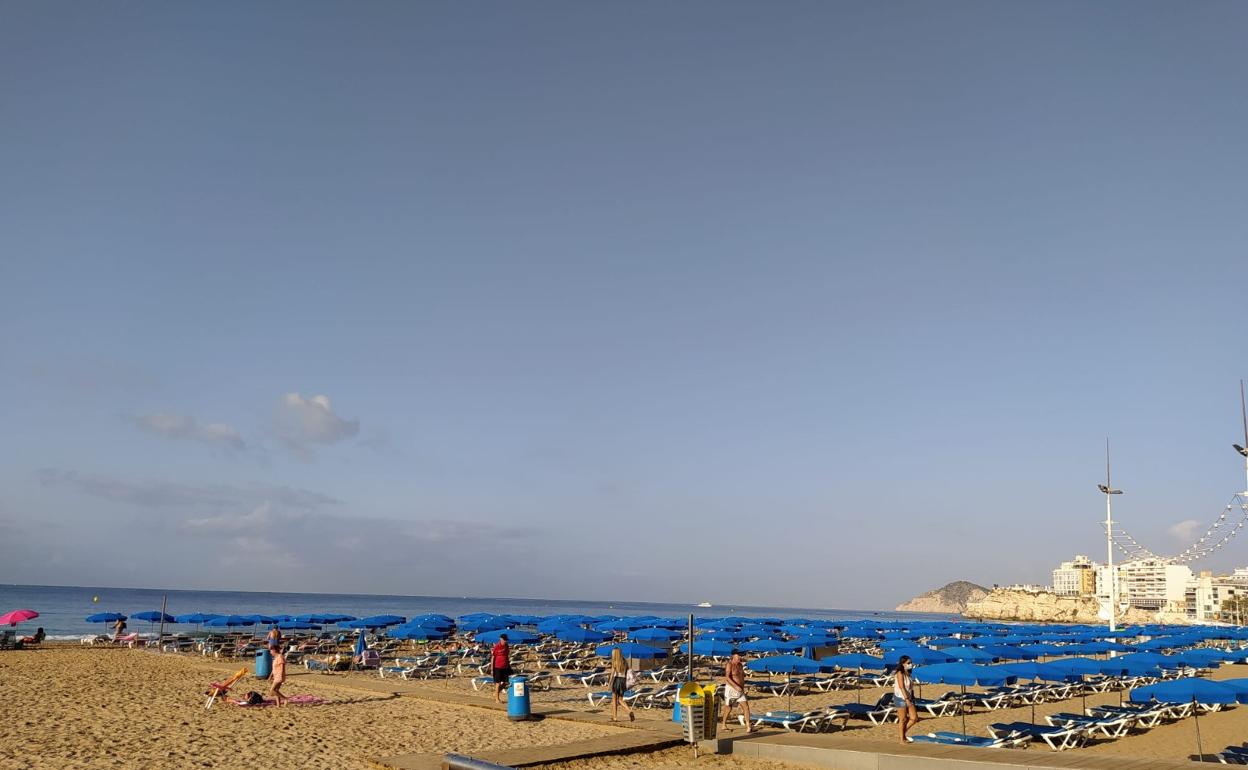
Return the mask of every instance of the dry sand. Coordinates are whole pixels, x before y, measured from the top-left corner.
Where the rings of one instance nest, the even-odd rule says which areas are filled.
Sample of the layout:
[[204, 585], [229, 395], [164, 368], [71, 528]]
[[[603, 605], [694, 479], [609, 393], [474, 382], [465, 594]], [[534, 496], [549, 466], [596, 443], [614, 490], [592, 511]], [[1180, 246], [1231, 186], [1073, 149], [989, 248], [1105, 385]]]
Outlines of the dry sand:
[[[555, 745], [614, 733], [611, 727], [554, 719], [516, 724], [499, 712], [414, 697], [393, 698], [358, 688], [378, 684], [376, 674], [295, 675], [284, 690], [289, 694], [313, 694], [333, 701], [329, 705], [281, 709], [243, 709], [227, 704], [203, 710], [205, 685], [226, 675], [196, 656], [162, 655], [146, 651], [57, 647], [0, 654], [0, 768], [162, 767], [368, 768], [367, 758], [401, 753], [454, 751], [471, 754], [520, 746]], [[1113, 741], [1102, 741], [1074, 752], [1141, 758], [1187, 759], [1195, 754], [1195, 724], [1189, 719]], [[1200, 718], [1205, 755], [1248, 740], [1248, 705]], [[546, 767], [656, 768], [694, 766], [690, 750], [680, 749], [585, 760]], [[602, 711], [589, 705], [583, 685], [569, 685], [533, 694], [535, 704], [582, 711]], [[473, 692], [467, 676], [452, 680], [414, 683], [386, 679], [387, 687], [458, 693], [487, 702], [490, 692]], [[897, 745], [896, 724], [877, 726], [851, 720], [849, 730], [830, 736], [876, 741], [885, 751]], [[1030, 721], [1030, 707], [967, 714], [966, 732], [983, 735], [989, 722]], [[696, 767], [765, 770], [798, 765], [702, 755]], [[856, 699], [853, 690], [793, 697], [792, 710], [806, 710]], [[962, 730], [959, 717], [923, 718], [916, 731]], [[1079, 698], [1036, 707], [1036, 722], [1057, 711], [1082, 711]], [[789, 707], [789, 699], [753, 695], [754, 713]], [[670, 720], [670, 711], [638, 711], [638, 726]], [[1248, 665], [1217, 669], [1214, 679], [1248, 677]], [[1088, 705], [1118, 701], [1118, 693], [1087, 697]], [[248, 677], [236, 691], [264, 690], [262, 683]], [[880, 688], [860, 691], [863, 702], [872, 702], [886, 691]], [[927, 686], [923, 694], [932, 698], [953, 687]], [[1026, 753], [1050, 751], [1041, 744], [1029, 748]]]
[[[523, 746], [560, 744], [610, 734], [613, 729], [553, 719], [513, 724], [502, 713], [340, 688], [334, 677], [292, 676], [283, 692], [315, 694], [333, 702], [322, 706], [246, 709], [223, 703], [204, 711], [206, 684], [226, 677], [191, 656], [162, 655], [147, 651], [54, 646], [43, 649], [0, 653], [0, 767], [37, 769], [162, 767], [173, 768], [372, 768], [365, 758], [413, 752], [475, 752]], [[264, 684], [248, 676], [235, 692], [264, 691]]]

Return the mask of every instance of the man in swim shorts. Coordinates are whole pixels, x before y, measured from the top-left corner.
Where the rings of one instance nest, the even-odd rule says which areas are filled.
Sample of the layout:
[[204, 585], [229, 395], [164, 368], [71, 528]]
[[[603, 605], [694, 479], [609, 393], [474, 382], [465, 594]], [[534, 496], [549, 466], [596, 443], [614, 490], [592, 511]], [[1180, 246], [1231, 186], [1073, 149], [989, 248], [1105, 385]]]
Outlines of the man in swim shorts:
[[724, 707], [722, 726], [727, 729], [729, 716], [735, 704], [740, 704], [744, 716], [747, 733], [753, 732], [749, 704], [745, 692], [745, 675], [743, 661], [738, 650], [733, 649], [725, 671], [725, 679], [723, 691]]

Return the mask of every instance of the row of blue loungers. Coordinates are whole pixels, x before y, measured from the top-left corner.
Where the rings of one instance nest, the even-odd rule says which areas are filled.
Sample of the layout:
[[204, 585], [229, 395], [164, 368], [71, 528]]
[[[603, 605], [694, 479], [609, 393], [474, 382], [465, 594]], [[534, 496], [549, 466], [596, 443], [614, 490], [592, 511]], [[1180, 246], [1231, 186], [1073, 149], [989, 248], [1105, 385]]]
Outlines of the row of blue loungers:
[[[1093, 740], [1119, 738], [1134, 730], [1148, 729], [1162, 723], [1191, 716], [1193, 704], [1125, 703], [1090, 707], [1083, 714], [1057, 713], [1046, 717], [1047, 725], [1024, 722], [996, 723], [989, 725], [989, 736], [976, 736], [944, 731], [912, 736], [912, 742], [919, 742], [992, 748], [1019, 747], [1039, 740], [1055, 751], [1079, 747]], [[838, 704], [806, 712], [772, 711], [753, 717], [753, 727], [778, 727], [786, 730], [815, 732], [845, 727], [850, 719], [867, 719], [876, 725], [895, 720], [896, 713], [891, 694], [887, 694], [874, 704]], [[965, 698], [957, 692], [949, 692], [937, 699], [917, 699], [916, 706], [928, 716], [950, 716], [974, 705], [981, 705], [982, 694]], [[1248, 747], [1234, 753], [1235, 759], [1242, 756], [1248, 765]]]

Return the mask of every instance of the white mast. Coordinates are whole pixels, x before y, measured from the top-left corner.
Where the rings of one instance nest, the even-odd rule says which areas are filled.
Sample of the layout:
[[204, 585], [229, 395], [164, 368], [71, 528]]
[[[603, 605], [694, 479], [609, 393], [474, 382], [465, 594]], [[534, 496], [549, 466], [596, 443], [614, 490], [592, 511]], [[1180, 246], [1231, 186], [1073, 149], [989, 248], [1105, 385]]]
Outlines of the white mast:
[[1233, 444], [1233, 446], [1239, 453], [1245, 457], [1245, 476], [1246, 482], [1244, 495], [1247, 502], [1248, 500], [1248, 410], [1245, 406], [1245, 397], [1244, 380], [1241, 379], [1240, 383], [1241, 395], [1241, 416], [1243, 420], [1244, 436], [1245, 445]]
[[1123, 494], [1121, 490], [1114, 489], [1111, 484], [1109, 440], [1107, 436], [1106, 443], [1106, 484], [1097, 486], [1105, 495], [1106, 506], [1107, 566], [1108, 595], [1109, 631], [1113, 633], [1116, 629], [1117, 581], [1114, 569], [1114, 557], [1112, 509], [1112, 495]]

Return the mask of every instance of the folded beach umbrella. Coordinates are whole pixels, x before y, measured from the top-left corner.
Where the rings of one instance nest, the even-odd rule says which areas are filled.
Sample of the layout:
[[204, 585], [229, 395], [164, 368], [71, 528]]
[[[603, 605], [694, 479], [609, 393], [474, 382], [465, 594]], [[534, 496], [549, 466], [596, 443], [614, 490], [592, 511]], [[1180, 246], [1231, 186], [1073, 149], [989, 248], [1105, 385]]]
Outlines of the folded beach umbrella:
[[[1144, 703], [1155, 701], [1160, 703], [1222, 705], [1248, 702], [1248, 691], [1235, 686], [1194, 677], [1188, 677], [1167, 681], [1131, 690], [1129, 698], [1131, 702]], [[1198, 757], [1203, 761], [1203, 752], [1199, 727], [1199, 708], [1192, 708], [1195, 725]]]
[[119, 620], [127, 620], [127, 616], [123, 614], [114, 612], [105, 612], [103, 613], [97, 613], [86, 617], [84, 621], [94, 623], [113, 623]]
[[602, 646], [595, 649], [595, 655], [601, 657], [610, 657], [614, 649], [620, 649], [621, 653], [625, 658], [644, 659], [667, 657], [667, 652], [647, 645], [632, 643], [621, 643]]
[[357, 638], [353, 650], [353, 654], [357, 660], [368, 650], [364, 629], [361, 629], [357, 635]]
[[24, 622], [39, 617], [39, 613], [30, 609], [17, 609], [0, 616], [0, 625], [16, 626], [19, 622]]
[[162, 621], [166, 623], [177, 623], [176, 617], [157, 611], [145, 611], [130, 615], [131, 619], [147, 621], [153, 623], [157, 623]]
[[601, 642], [606, 641], [612, 638], [613, 634], [603, 631], [598, 631], [577, 627], [558, 630], [554, 635], [558, 640], [577, 643]]
[[640, 629], [629, 633], [629, 638], [640, 641], [655, 642], [669, 642], [682, 636], [680, 633], [664, 628], [653, 627]]

